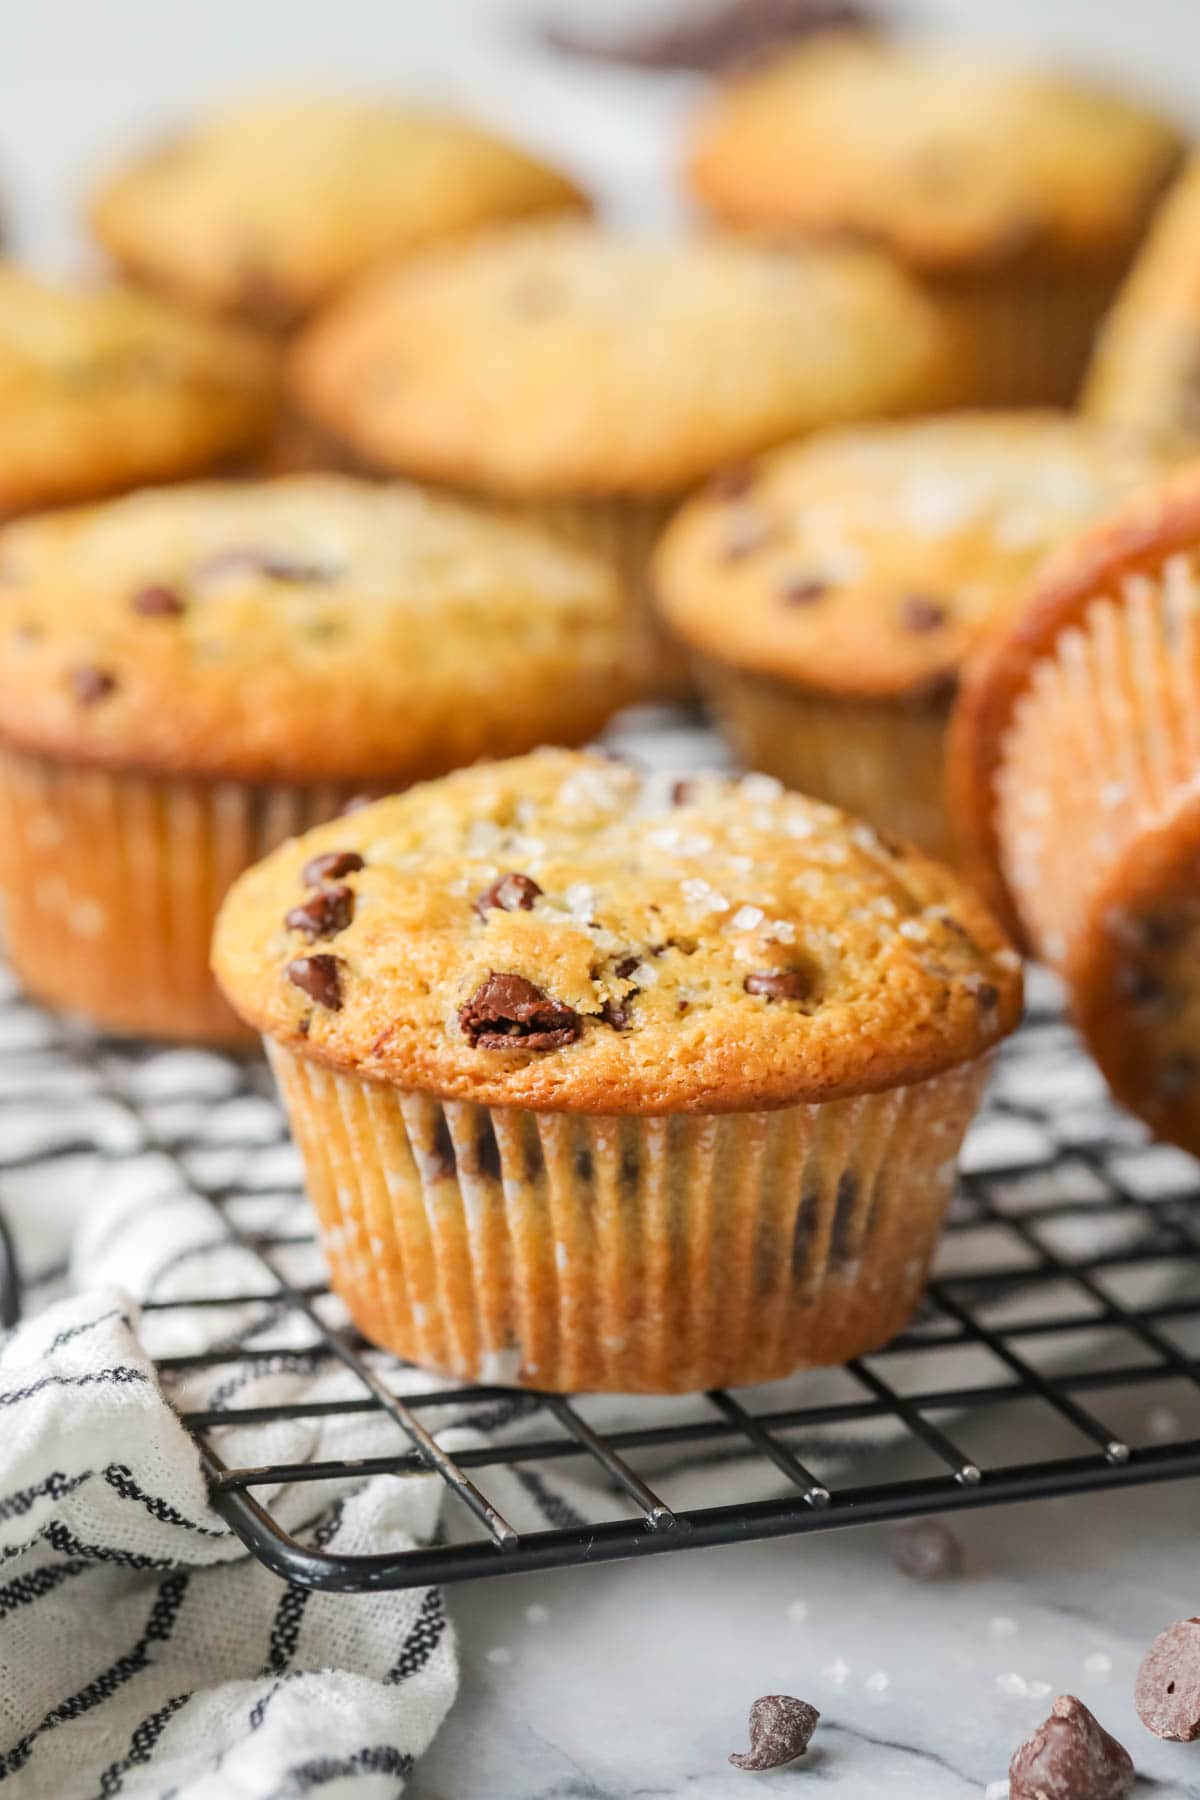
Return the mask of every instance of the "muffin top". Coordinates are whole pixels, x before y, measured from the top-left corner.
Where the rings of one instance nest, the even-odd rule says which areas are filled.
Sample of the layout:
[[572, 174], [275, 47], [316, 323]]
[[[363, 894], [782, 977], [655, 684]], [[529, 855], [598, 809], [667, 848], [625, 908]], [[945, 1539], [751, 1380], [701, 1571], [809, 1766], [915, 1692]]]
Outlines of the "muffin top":
[[300, 404], [367, 461], [385, 468], [525, 498], [677, 492], [725, 462], [822, 424], [913, 405], [942, 374], [943, 326], [907, 278], [871, 252], [820, 250], [783, 253], [716, 238], [666, 244], [630, 239], [572, 222], [512, 227], [432, 252], [368, 281], [310, 329], [293, 356], [294, 388]]
[[344, 778], [378, 788], [441, 772], [480, 755], [522, 751], [551, 737], [575, 743], [592, 733], [625, 697], [623, 602], [607, 565], [530, 527], [400, 485], [385, 487], [329, 474], [256, 484], [216, 483], [171, 488], [19, 522], [0, 532], [0, 737], [34, 751], [103, 765], [302, 783]]
[[[1164, 641], [1179, 660], [1179, 704], [1185, 711], [1200, 668], [1200, 613], [1197, 608], [1196, 570], [1200, 563], [1200, 463], [1192, 462], [1156, 486], [1136, 495], [1060, 547], [1046, 562], [1016, 611], [973, 666], [954, 710], [947, 768], [950, 800], [975, 879], [992, 894], [996, 905], [1012, 917], [1012, 902], [1004, 883], [996, 829], [995, 783], [1004, 760], [1005, 740], [1022, 699], [1036, 678], [1037, 671], [1098, 600], [1121, 595], [1127, 584], [1146, 577], [1163, 581], [1165, 617]], [[1144, 746], [1147, 757], [1158, 757], [1159, 745]], [[1139, 748], [1131, 739], [1131, 755]]]
[[653, 576], [667, 622], [688, 645], [725, 662], [824, 691], [868, 698], [941, 690], [984, 635], [1010, 611], [1035, 566], [1058, 541], [1132, 489], [1151, 481], [1168, 467], [1167, 451], [1119, 431], [1049, 411], [953, 415], [859, 427], [820, 436], [721, 475], [677, 515], [659, 545]]
[[867, 1092], [914, 1081], [981, 1054], [1016, 1022], [1021, 990], [1018, 959], [981, 903], [950, 871], [764, 776], [657, 781], [595, 754], [546, 751], [505, 763], [481, 765], [369, 807], [294, 840], [244, 875], [232, 890], [217, 926], [213, 966], [230, 1001], [253, 1026], [323, 1062], [413, 1089], [490, 1104], [603, 1113], [756, 1110]]
[[128, 486], [197, 473], [247, 454], [265, 438], [273, 423], [276, 401], [274, 357], [255, 338], [239, 329], [199, 321], [154, 298], [121, 287], [71, 288], [53, 285], [10, 266], [0, 265], [0, 514], [91, 497]]
[[717, 215], [739, 225], [820, 233], [843, 232], [888, 246], [906, 263], [930, 271], [1005, 264], [1023, 256], [1049, 261], [1106, 260], [1128, 248], [1179, 153], [1179, 135], [1157, 115], [1127, 100], [1043, 70], [1006, 64], [988, 52], [846, 34], [814, 39], [736, 81], [714, 99], [697, 123], [690, 150], [690, 176], [696, 192]]
[[135, 157], [101, 186], [89, 207], [93, 231], [118, 262], [138, 276], [203, 308], [229, 311], [277, 330], [293, 325], [348, 280], [381, 259], [493, 220], [585, 204], [571, 182], [519, 149], [459, 117], [364, 97], [290, 94], [252, 97], [199, 120], [186, 132]]

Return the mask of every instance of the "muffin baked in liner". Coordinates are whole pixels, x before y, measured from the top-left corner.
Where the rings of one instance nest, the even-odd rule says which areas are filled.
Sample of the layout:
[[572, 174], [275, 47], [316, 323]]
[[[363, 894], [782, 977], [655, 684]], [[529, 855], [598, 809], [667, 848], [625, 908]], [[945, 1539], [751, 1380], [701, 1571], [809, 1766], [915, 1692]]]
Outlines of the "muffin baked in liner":
[[961, 669], [1015, 605], [1045, 552], [1116, 500], [1163, 475], [1172, 463], [1167, 446], [1048, 409], [968, 413], [844, 428], [762, 457], [685, 505], [660, 542], [653, 567], [657, 600], [672, 631], [695, 654], [698, 677], [740, 761], [837, 805], [948, 860], [957, 845], [945, 799], [946, 734]]
[[1156, 198], [1178, 163], [1182, 138], [1171, 124], [1134, 100], [1034, 66], [1024, 66], [947, 43], [834, 33], [785, 50], [732, 79], [705, 103], [692, 133], [688, 175], [701, 202], [727, 226], [782, 237], [848, 239], [885, 248], [922, 286], [958, 346], [956, 378], [945, 399], [978, 406], [1073, 402], [1095, 332], [1138, 242]]
[[883, 257], [861, 250], [821, 248], [783, 252], [714, 237], [659, 244], [571, 221], [498, 227], [467, 242], [436, 248], [357, 286], [302, 335], [289, 360], [292, 404], [366, 468], [404, 474], [504, 504], [610, 554], [630, 593], [635, 659], [649, 690], [679, 691], [682, 666], [646, 603], [647, 554], [669, 508], [716, 469], [800, 433], [846, 419], [910, 410], [941, 390], [948, 353], [945, 330], [915, 285]]
[[1066, 547], [1044, 570], [1023, 610], [981, 663], [961, 696], [952, 736], [951, 780], [974, 868], [1040, 955], [1066, 975], [1075, 1014], [1116, 1093], [1165, 1137], [1200, 1151], [1200, 833], [1196, 793], [1200, 762], [1200, 474], [1193, 466]]
[[282, 841], [341, 811], [353, 798], [396, 788], [487, 753], [519, 751], [543, 739], [591, 736], [629, 692], [620, 591], [605, 564], [528, 527], [409, 489], [324, 475], [252, 485], [204, 483], [25, 521], [0, 535], [8, 632], [0, 640], [0, 875], [8, 958], [33, 994], [118, 1031], [194, 1041], [243, 1042], [249, 1035], [219, 994], [208, 968], [213, 918], [231, 879]]
[[[886, 1341], [914, 1311], [953, 1189], [956, 1151], [980, 1097], [989, 1050], [1020, 1010], [1019, 962], [984, 909], [948, 872], [764, 778], [700, 778], [675, 794], [597, 756], [549, 752], [478, 767], [367, 808], [282, 849], [236, 883], [218, 920], [213, 963], [229, 1000], [264, 1036], [302, 1155], [335, 1289], [372, 1340], [449, 1375], [542, 1388], [664, 1392], [771, 1379], [802, 1365], [840, 1361]], [[352, 893], [349, 919], [312, 946], [288, 927], [295, 901], [316, 906], [331, 879]]]
[[1099, 335], [1082, 396], [1082, 407], [1091, 417], [1143, 431], [1171, 433], [1200, 444], [1200, 157], [1192, 156], [1161, 203], [1146, 238]]

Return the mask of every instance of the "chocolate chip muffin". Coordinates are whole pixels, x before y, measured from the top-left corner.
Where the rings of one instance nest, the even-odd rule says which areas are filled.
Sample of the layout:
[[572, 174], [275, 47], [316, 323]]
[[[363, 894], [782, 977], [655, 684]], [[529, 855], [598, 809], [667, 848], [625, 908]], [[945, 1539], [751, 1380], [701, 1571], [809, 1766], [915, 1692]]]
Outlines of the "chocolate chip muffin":
[[806, 1363], [838, 1362], [885, 1341], [914, 1310], [952, 1186], [955, 1153], [981, 1091], [987, 1051], [1017, 1020], [1020, 963], [985, 909], [948, 871], [762, 776], [656, 783], [599, 756], [557, 751], [462, 771], [307, 834], [240, 878], [219, 917], [213, 963], [230, 1002], [265, 1037], [308, 1171], [335, 1286], [368, 1336], [405, 1356], [457, 1376], [560, 1389], [674, 1391], [771, 1379]]
[[1145, 242], [1103, 326], [1081, 400], [1085, 411], [1097, 419], [1144, 431], [1172, 432], [1200, 444], [1200, 156], [1192, 158], [1156, 213]]
[[959, 337], [959, 399], [994, 404], [1072, 401], [1087, 360], [1091, 338], [1133, 253], [1158, 194], [1180, 158], [1180, 136], [1170, 124], [1142, 105], [1045, 70], [1006, 64], [988, 52], [859, 33], [814, 39], [737, 79], [707, 104], [693, 132], [690, 154], [691, 185], [703, 203], [725, 223], [758, 231], [852, 238], [886, 247], [925, 287]]
[[43, 1001], [81, 1011], [110, 1029], [173, 1038], [223, 1041], [242, 1034], [207, 972], [214, 911], [233, 876], [283, 839], [331, 816], [362, 791], [384, 792], [479, 757], [588, 738], [626, 696], [620, 594], [606, 565], [531, 528], [407, 488], [312, 476], [267, 483], [185, 485], [17, 523], [0, 534], [0, 801], [5, 809], [0, 854], [8, 953], [28, 988]]
[[1071, 542], [1043, 571], [1021, 611], [975, 670], [961, 695], [952, 730], [951, 770], [957, 813], [968, 835], [974, 871], [1020, 924], [1037, 954], [1064, 973], [1082, 1031], [1118, 1097], [1146, 1119], [1158, 1134], [1200, 1153], [1200, 469], [1190, 467]]
[[53, 285], [10, 265], [0, 265], [0, 516], [89, 498], [139, 485], [206, 473], [251, 457], [272, 433], [276, 409], [276, 370], [273, 356], [248, 332], [198, 321], [152, 297], [121, 287], [84, 288]]
[[1128, 434], [1046, 410], [954, 415], [857, 427], [820, 436], [723, 474], [670, 525], [656, 557], [653, 579], [670, 629], [696, 653], [701, 679], [741, 760], [948, 857], [955, 843], [943, 795], [946, 728], [960, 669], [984, 637], [1009, 613], [1045, 552], [1123, 495], [1165, 472], [1168, 452]]
[[[821, 251], [785, 255], [717, 239], [665, 244], [626, 239], [583, 223], [515, 226], [417, 259], [353, 292], [301, 340], [291, 361], [296, 403], [366, 464], [502, 499], [606, 550], [639, 596], [649, 548], [674, 499], [722, 464], [831, 421], [905, 409], [924, 397], [940, 363], [943, 341], [930, 307], [884, 259], [863, 252]], [[664, 678], [651, 635], [642, 633], [648, 681]]]
[[583, 197], [571, 181], [520, 149], [461, 117], [372, 97], [313, 93], [252, 96], [201, 118], [183, 133], [136, 155], [101, 184], [89, 205], [92, 229], [118, 264], [136, 277], [200, 309], [232, 315], [277, 332], [293, 327], [371, 265], [500, 219], [583, 207]]

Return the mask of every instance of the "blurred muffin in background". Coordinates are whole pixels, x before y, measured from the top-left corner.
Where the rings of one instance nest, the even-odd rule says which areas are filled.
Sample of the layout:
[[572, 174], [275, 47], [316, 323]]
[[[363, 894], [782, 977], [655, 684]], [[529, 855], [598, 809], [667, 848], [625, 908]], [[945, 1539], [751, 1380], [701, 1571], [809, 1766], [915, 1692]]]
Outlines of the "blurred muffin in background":
[[1147, 1120], [1157, 1133], [1200, 1154], [1200, 464], [1192, 464], [1066, 545], [1041, 573], [1025, 603], [973, 670], [961, 696], [953, 724], [951, 773], [956, 807], [977, 875], [1020, 926], [1035, 953], [1065, 974], [1077, 1022], [1118, 1097]]
[[718, 468], [793, 436], [836, 421], [915, 408], [940, 384], [946, 351], [937, 312], [890, 262], [870, 252], [820, 249], [779, 252], [719, 238], [650, 243], [574, 222], [512, 227], [410, 261], [365, 282], [313, 326], [291, 353], [291, 391], [296, 404], [367, 466], [424, 478], [505, 501], [607, 552], [618, 566], [634, 601], [639, 672], [648, 687], [678, 681], [679, 669], [640, 608], [648, 551], [674, 500]]
[[97, 188], [88, 207], [92, 231], [118, 264], [137, 278], [205, 311], [228, 314], [276, 332], [294, 327], [350, 280], [380, 261], [501, 219], [584, 207], [587, 202], [571, 181], [519, 148], [461, 117], [375, 98], [296, 94], [252, 97], [205, 116], [179, 135], [135, 155]]
[[277, 408], [276, 361], [270, 350], [243, 329], [201, 321], [158, 299], [127, 288], [54, 285], [14, 266], [0, 264], [0, 516], [217, 470], [250, 460], [273, 432]]
[[1083, 409], [1096, 418], [1145, 430], [1179, 433], [1200, 446], [1200, 156], [1192, 158], [1161, 204], [1142, 248], [1101, 331], [1083, 394]]
[[653, 565], [656, 591], [668, 625], [697, 656], [701, 680], [740, 759], [945, 857], [955, 844], [943, 794], [946, 729], [960, 668], [1011, 610], [1037, 564], [1066, 534], [1169, 467], [1166, 453], [1131, 435], [1049, 411], [953, 415], [845, 429], [777, 452], [686, 505], [664, 536]]
[[688, 160], [691, 185], [705, 207], [729, 225], [761, 232], [850, 239], [884, 247], [925, 284], [957, 331], [960, 348], [958, 399], [991, 404], [1073, 401], [1097, 326], [1135, 249], [1157, 196], [1179, 160], [1177, 130], [1153, 111], [1117, 95], [1038, 68], [1006, 64], [992, 55], [942, 44], [901, 42], [858, 33], [814, 39], [731, 83], [706, 106], [693, 131]]
[[[523, 751], [545, 741], [579, 742], [596, 732], [627, 695], [620, 591], [606, 564], [533, 529], [408, 488], [313, 476], [271, 483], [213, 483], [176, 487], [21, 521], [0, 534], [5, 626], [0, 635], [0, 868], [9, 958], [34, 995], [120, 1031], [178, 1039], [235, 1040], [240, 1029], [208, 977], [209, 937], [219, 899], [238, 872], [280, 841], [332, 815], [362, 791], [381, 793], [487, 755]], [[333, 871], [327, 907], [296, 926], [318, 955], [327, 924], [342, 905]]]
[[[656, 780], [595, 755], [550, 751], [458, 772], [340, 820], [282, 848], [239, 880], [218, 919], [213, 962], [228, 998], [264, 1036], [302, 1154], [334, 1284], [365, 1334], [399, 1354], [456, 1376], [560, 1390], [681, 1391], [775, 1379], [804, 1364], [836, 1363], [887, 1341], [912, 1315], [954, 1186], [956, 1153], [982, 1090], [989, 1052], [1021, 1012], [1020, 961], [971, 889], [942, 867], [763, 777]], [[345, 866], [354, 911], [312, 957], [294, 922], [325, 903], [322, 869]]]

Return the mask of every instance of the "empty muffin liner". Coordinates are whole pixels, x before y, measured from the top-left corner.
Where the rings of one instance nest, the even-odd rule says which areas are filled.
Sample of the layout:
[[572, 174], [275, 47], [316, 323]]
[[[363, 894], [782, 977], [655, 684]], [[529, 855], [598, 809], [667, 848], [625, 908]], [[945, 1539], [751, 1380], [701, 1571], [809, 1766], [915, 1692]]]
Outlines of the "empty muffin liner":
[[881, 829], [948, 861], [954, 860], [954, 843], [943, 795], [945, 742], [950, 710], [950, 698], [937, 695], [891, 700], [858, 699], [812, 692], [710, 660], [699, 666], [699, 679], [739, 760], [748, 768], [774, 775], [787, 786], [836, 805]]
[[[1091, 1046], [1108, 1074], [1128, 1060], [1117, 1051], [1138, 1030], [1146, 1058], [1138, 1081], [1117, 1081], [1122, 1097], [1153, 1118], [1154, 1045], [1173, 1041], [1167, 1012], [1155, 1031], [1154, 997], [1137, 978], [1139, 936], [1154, 929], [1153, 869], [1161, 870], [1162, 906], [1180, 889], [1178, 857], [1192, 857], [1190, 887], [1200, 881], [1200, 860], [1194, 859], [1196, 787], [1200, 774], [1200, 583], [1192, 558], [1175, 554], [1157, 571], [1127, 575], [1112, 595], [1095, 599], [1080, 622], [1060, 633], [1052, 655], [1038, 662], [1013, 714], [996, 783], [996, 820], [1002, 871], [1037, 954], [1065, 973]], [[1179, 1119], [1190, 1114], [1193, 1133], [1200, 1133], [1200, 1042], [1195, 1044], [1196, 1082], [1171, 1134], [1179, 1136]], [[1125, 981], [1107, 980], [1100, 1006], [1096, 984], [1101, 961]], [[1113, 956], [1113, 935], [1127, 940], [1128, 961]]]
[[455, 1377], [560, 1391], [677, 1392], [771, 1380], [806, 1365], [837, 1363], [884, 1343], [906, 1323], [917, 1306], [953, 1186], [956, 1153], [983, 1089], [986, 1059], [880, 1094], [757, 1113], [620, 1117], [501, 1109], [437, 1099], [331, 1069], [305, 1055], [269, 1042], [267, 1047], [303, 1158], [334, 1288], [367, 1338], [413, 1361]]
[[209, 971], [209, 948], [216, 912], [227, 888], [241, 871], [280, 843], [337, 814], [356, 790], [337, 784], [308, 787], [201, 781], [108, 770], [0, 750], [0, 875], [7, 956], [32, 995], [56, 1008], [79, 1012], [111, 1031], [170, 1039], [234, 1044], [253, 1040], [221, 996]]

